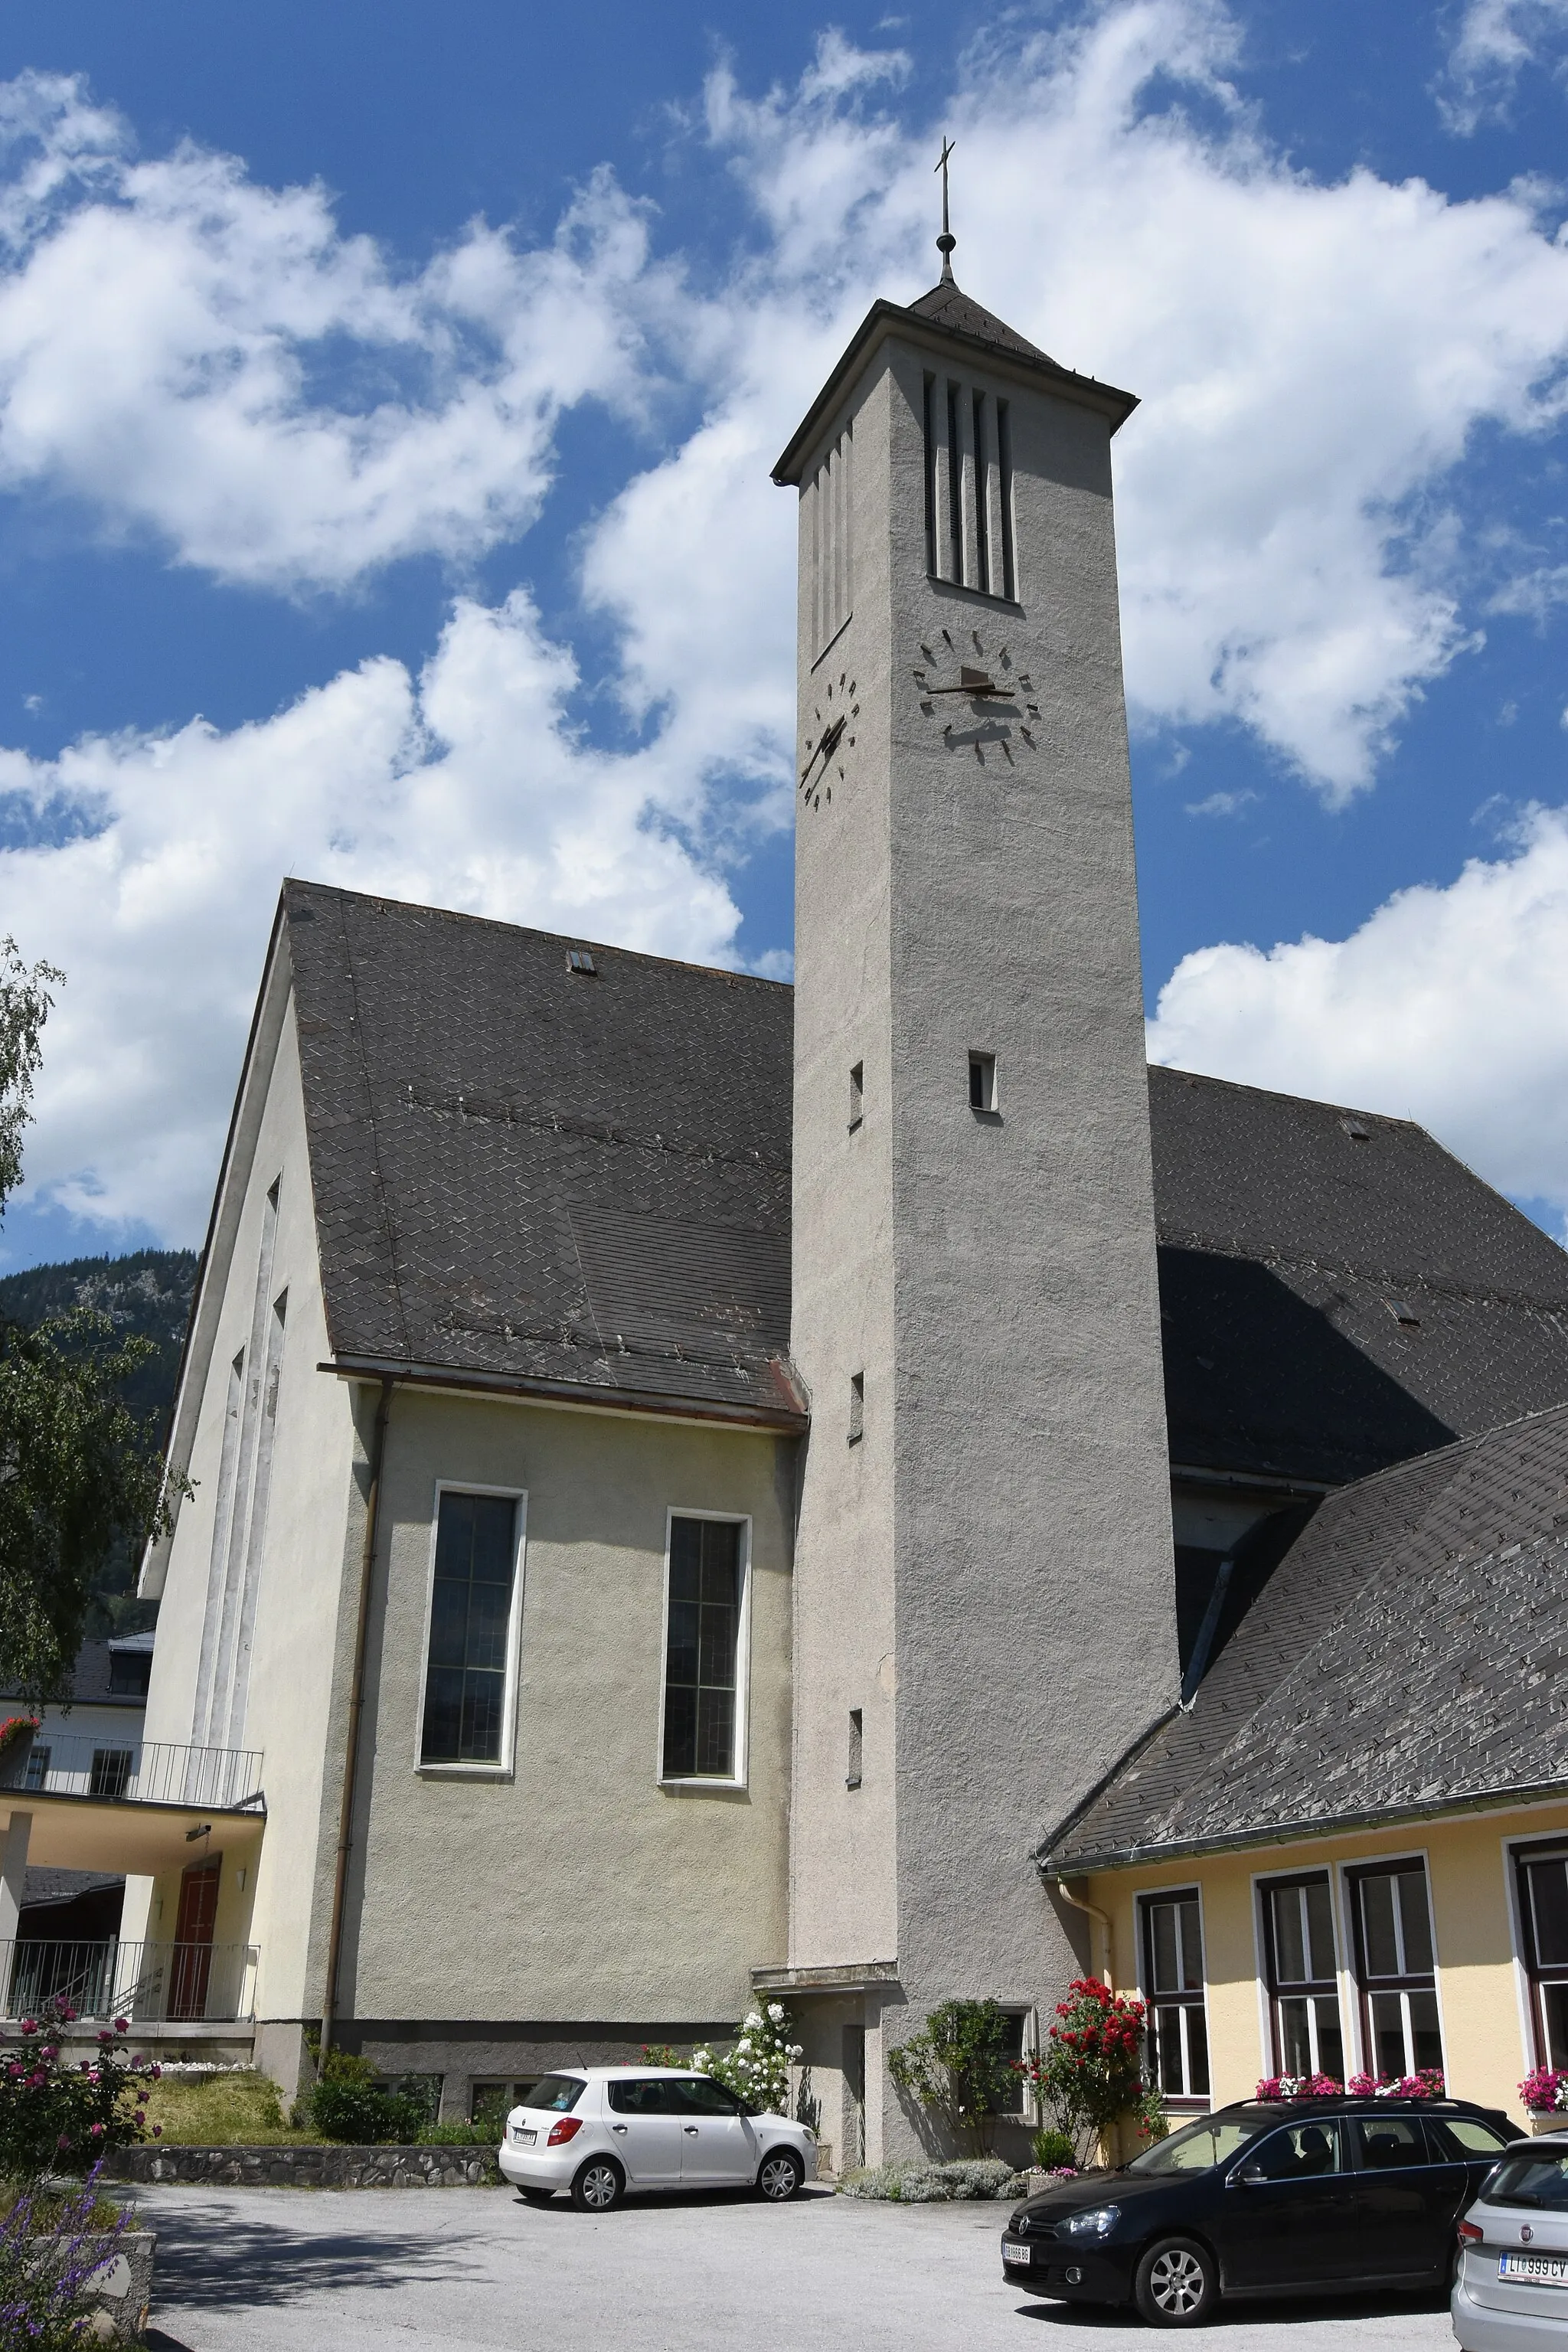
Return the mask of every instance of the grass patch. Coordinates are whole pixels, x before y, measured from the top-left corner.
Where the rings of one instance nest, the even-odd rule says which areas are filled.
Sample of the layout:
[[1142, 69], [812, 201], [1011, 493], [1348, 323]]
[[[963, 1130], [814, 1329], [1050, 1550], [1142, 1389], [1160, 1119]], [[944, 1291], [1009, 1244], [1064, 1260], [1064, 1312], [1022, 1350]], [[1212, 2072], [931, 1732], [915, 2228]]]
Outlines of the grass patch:
[[161, 2124], [163, 2143], [184, 2146], [258, 2146], [319, 2144], [321, 2136], [313, 2130], [289, 2127], [278, 2085], [258, 2070], [185, 2078], [166, 2076], [150, 2086], [146, 2101], [147, 2130]]

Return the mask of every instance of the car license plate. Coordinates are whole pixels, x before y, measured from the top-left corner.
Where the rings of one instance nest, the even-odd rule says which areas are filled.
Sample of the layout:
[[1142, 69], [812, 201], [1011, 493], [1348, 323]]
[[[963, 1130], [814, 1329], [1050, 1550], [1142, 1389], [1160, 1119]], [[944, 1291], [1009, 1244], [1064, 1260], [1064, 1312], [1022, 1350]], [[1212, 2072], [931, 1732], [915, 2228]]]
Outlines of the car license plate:
[[1505, 2252], [1499, 2257], [1499, 2277], [1568, 2287], [1568, 2254]]
[[1028, 2243], [1005, 2239], [1002, 2249], [1004, 2261], [1015, 2264], [1029, 2265], [1032, 2261], [1033, 2249]]
[[523, 2145], [532, 2145], [536, 2142], [537, 2131], [535, 2127], [523, 2126], [517, 2129], [514, 2136], [517, 2141]]

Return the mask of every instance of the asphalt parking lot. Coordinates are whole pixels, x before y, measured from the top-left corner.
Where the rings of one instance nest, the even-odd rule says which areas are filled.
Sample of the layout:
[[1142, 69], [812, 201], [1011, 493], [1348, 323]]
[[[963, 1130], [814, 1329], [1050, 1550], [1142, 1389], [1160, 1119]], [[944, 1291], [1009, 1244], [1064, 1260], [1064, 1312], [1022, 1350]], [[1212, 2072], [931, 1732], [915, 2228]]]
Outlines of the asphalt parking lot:
[[[581, 2216], [563, 2201], [541, 2211], [504, 2190], [313, 2191], [162, 2189], [141, 2192], [142, 2214], [158, 2234], [152, 2344], [166, 2352], [473, 2352], [476, 2347], [588, 2352], [630, 2344], [643, 2352], [1043, 2352], [1047, 2345], [1102, 2352], [1161, 2340], [1135, 2322], [1027, 2301], [1000, 2281], [998, 2245], [1005, 2205], [891, 2206], [859, 2203], [816, 2190], [779, 2210], [743, 2198], [636, 2200], [611, 2216]], [[1426, 2352], [1454, 2346], [1445, 2303], [1230, 2306], [1211, 2334], [1249, 2352]]]

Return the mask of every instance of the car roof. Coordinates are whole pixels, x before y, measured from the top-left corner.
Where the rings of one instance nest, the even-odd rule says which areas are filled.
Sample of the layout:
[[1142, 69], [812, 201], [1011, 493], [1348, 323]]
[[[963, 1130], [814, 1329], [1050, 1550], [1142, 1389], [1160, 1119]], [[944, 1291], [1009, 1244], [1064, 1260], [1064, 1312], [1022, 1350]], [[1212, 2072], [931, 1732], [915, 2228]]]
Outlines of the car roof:
[[1468, 2115], [1492, 2121], [1506, 2120], [1503, 2111], [1459, 2098], [1398, 2097], [1342, 2093], [1289, 2100], [1237, 2102], [1215, 2114], [1257, 2119], [1259, 2129], [1268, 2123], [1300, 2114], [1331, 2113]]
[[564, 2064], [551, 2068], [534, 2078], [535, 2082], [546, 2079], [546, 2075], [583, 2080], [587, 2082], [629, 2078], [646, 2078], [689, 2077], [702, 2071], [694, 2067], [663, 2067], [624, 2065], [586, 2065]]

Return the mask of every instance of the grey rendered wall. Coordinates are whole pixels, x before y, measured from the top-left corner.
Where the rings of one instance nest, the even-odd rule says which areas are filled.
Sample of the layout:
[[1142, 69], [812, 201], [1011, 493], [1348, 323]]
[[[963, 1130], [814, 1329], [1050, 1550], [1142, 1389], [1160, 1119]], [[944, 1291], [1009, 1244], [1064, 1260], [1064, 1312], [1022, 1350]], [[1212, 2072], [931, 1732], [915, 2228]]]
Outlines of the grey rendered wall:
[[[871, 2048], [900, 2040], [939, 1999], [990, 1996], [1047, 2013], [1078, 1962], [1029, 1863], [1037, 1839], [1175, 1693], [1175, 1633], [1129, 782], [1120, 657], [1108, 425], [1103, 415], [972, 364], [951, 346], [892, 340], [874, 360], [857, 420], [856, 615], [844, 642], [863, 688], [865, 763], [827, 807], [801, 813], [797, 836], [797, 1147], [795, 1341], [815, 1408], [797, 1561], [798, 1742], [793, 1958], [848, 1963], [897, 1957], [904, 2006], [884, 2000]], [[930, 365], [1010, 400], [1020, 609], [927, 578], [922, 470], [922, 373]], [[975, 632], [1034, 680], [1036, 747], [981, 763], [921, 711], [915, 666], [955, 678]], [[891, 1746], [853, 1794], [832, 1771], [832, 1727], [848, 1706], [847, 1660]], [[868, 1030], [867, 1084], [879, 1103], [886, 1140], [846, 1137], [838, 1105]], [[859, 1357], [867, 1369], [867, 1433], [849, 1474], [834, 1444], [839, 1398]], [[997, 1056], [999, 1115], [976, 1118], [967, 1098], [968, 1051]], [[882, 2082], [883, 2147], [912, 2146], [912, 2126]], [[868, 1823], [883, 1853], [867, 1866]]]
[[[786, 1886], [791, 1543], [795, 1443], [767, 1434], [398, 1391], [389, 1422], [356, 1830], [342, 1988], [345, 2035], [389, 2064], [403, 2025], [471, 2027], [497, 2023], [503, 2032], [447, 2037], [473, 2047], [475, 2072], [521, 2071], [521, 2050], [559, 2039], [547, 2029], [574, 2023], [707, 2031], [744, 2012], [752, 1963], [784, 1949]], [[501, 1780], [422, 1772], [417, 1768], [420, 1685], [437, 1480], [527, 1490], [514, 1775]], [[658, 1785], [667, 1513], [672, 1507], [749, 1516], [752, 1522], [747, 1783], [742, 1789], [673, 1790]]]

